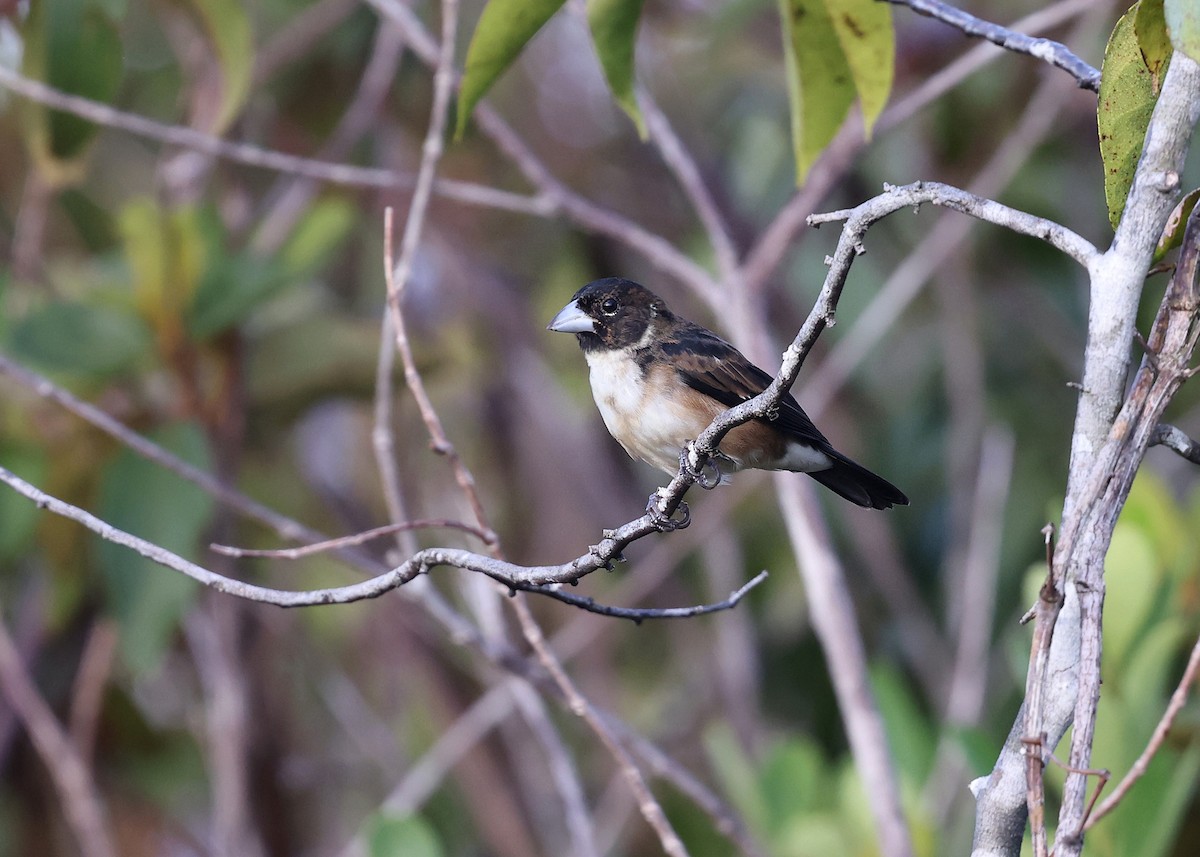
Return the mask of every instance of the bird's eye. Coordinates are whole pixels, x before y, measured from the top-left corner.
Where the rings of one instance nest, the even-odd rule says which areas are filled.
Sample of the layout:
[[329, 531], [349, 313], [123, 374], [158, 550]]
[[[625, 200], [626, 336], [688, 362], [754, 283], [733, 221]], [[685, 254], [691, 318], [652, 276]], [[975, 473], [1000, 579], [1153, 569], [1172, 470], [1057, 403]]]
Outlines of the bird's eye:
[[600, 308], [605, 315], [614, 315], [618, 308], [618, 302], [615, 298], [609, 297], [602, 301]]

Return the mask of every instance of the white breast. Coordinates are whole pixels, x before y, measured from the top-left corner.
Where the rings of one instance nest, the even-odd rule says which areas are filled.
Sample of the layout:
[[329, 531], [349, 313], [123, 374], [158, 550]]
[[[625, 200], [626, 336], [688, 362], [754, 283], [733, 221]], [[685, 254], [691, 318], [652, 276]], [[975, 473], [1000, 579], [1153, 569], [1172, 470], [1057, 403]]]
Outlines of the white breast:
[[685, 443], [695, 438], [708, 424], [708, 418], [659, 399], [647, 401], [641, 368], [627, 351], [597, 351], [585, 352], [590, 369], [590, 382], [595, 402], [610, 433], [630, 455], [670, 474], [677, 471], [680, 452]]
[[635, 427], [641, 406], [642, 392], [642, 371], [635, 361], [623, 351], [602, 350], [584, 352], [590, 371], [590, 384], [595, 402], [610, 433], [619, 440]]

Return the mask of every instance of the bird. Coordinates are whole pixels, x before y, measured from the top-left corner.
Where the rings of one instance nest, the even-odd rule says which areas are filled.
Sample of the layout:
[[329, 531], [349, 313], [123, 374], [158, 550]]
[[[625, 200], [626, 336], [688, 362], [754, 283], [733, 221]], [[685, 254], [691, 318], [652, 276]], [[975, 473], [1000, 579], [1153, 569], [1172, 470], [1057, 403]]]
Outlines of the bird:
[[[589, 367], [591, 392], [607, 429], [629, 455], [673, 476], [682, 467], [690, 469], [686, 447], [722, 412], [760, 394], [774, 379], [717, 334], [676, 314], [654, 292], [630, 279], [611, 277], [592, 281], [579, 290], [546, 327], [551, 331], [575, 334]], [[703, 488], [730, 481], [730, 472], [755, 469], [803, 472], [853, 504], [880, 510], [910, 503], [906, 495], [897, 487], [835, 449], [788, 392], [767, 419], [755, 419], [731, 430], [719, 444], [714, 478], [693, 472]]]

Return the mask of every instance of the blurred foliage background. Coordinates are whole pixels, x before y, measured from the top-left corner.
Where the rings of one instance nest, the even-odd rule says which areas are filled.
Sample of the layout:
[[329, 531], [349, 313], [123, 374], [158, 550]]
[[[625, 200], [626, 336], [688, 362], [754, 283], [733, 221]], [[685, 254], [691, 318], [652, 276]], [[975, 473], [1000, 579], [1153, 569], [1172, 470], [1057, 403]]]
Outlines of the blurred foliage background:
[[[374, 9], [350, 0], [40, 0], [0, 3], [0, 65], [131, 113], [275, 151], [392, 170], [396, 187], [369, 188], [248, 166], [84, 121], [0, 90], [0, 351], [270, 507], [329, 533], [358, 531], [387, 520], [371, 443], [382, 303], [382, 206], [405, 208], [430, 109], [430, 70]], [[496, 666], [405, 597], [288, 612], [215, 594], [55, 517], [0, 489], [0, 613], [24, 664], [92, 767], [122, 854], [550, 855], [571, 853], [546, 760]], [[1022, 697], [1030, 633], [1017, 624], [1040, 582], [1041, 528], [1061, 504], [1086, 312], [1083, 275], [1045, 245], [928, 209], [880, 223], [854, 269], [837, 317], [800, 376], [798, 397], [840, 447], [905, 489], [914, 504], [882, 515], [822, 497], [850, 581], [920, 854], [961, 854], [969, 846], [974, 806], [966, 783], [988, 771]], [[719, 600], [763, 567], [773, 576], [736, 610], [688, 621], [629, 624], [535, 598], [536, 614], [587, 697], [625, 719], [727, 799], [769, 855], [875, 854], [875, 840], [790, 548], [764, 474], [743, 474], [731, 488], [692, 498], [692, 528], [636, 544], [614, 574], [587, 578], [579, 592], [625, 606], [676, 606]], [[641, 510], [658, 477], [627, 458], [602, 429], [574, 341], [544, 332], [545, 321], [587, 280], [618, 274], [647, 283], [686, 315], [729, 334], [723, 319], [644, 255], [558, 211], [536, 216], [436, 195], [406, 299], [416, 356], [449, 434], [475, 473], [510, 559], [562, 563]], [[843, 134], [813, 173], [804, 212], [854, 206], [883, 186], [927, 179], [965, 186], [1062, 223], [1101, 245], [1110, 240], [1095, 129], [1095, 96], [1033, 60], [981, 48], [992, 59], [966, 74], [953, 63], [976, 47], [952, 30], [898, 8], [894, 104], [868, 143]], [[743, 255], [754, 251], [782, 208], [796, 198], [777, 8], [768, 0], [668, 0], [645, 5], [638, 72], [699, 166]], [[1109, 557], [1105, 687], [1093, 763], [1122, 774], [1146, 743], [1200, 628], [1200, 499], [1193, 466], [1157, 448], [1150, 451]], [[209, 552], [209, 541], [276, 547], [280, 539], [0, 372], [0, 465], [95, 515], [222, 572], [285, 589], [337, 585], [357, 577], [334, 557], [232, 561]], [[578, 13], [557, 15], [488, 97], [537, 160], [574, 194], [629, 218], [710, 267], [713, 259], [696, 214], [657, 151], [612, 102]], [[1192, 701], [1142, 784], [1089, 838], [1090, 854], [1165, 857], [1199, 849], [1200, 705]], [[0, 699], [0, 855], [74, 854], [56, 793], [12, 710]], [[578, 767], [601, 854], [658, 853], [611, 758], [579, 720], [553, 704], [550, 714]], [[463, 500], [397, 376], [396, 456], [411, 517], [466, 517]], [[762, 285], [777, 341], [789, 340], [809, 310], [838, 232], [798, 228]], [[535, 191], [497, 140], [474, 124], [448, 148], [439, 175], [523, 194]], [[429, 583], [490, 638], [518, 640], [490, 584], [444, 570]], [[1120, 7], [1110, 3], [1056, 3], [1052, 34], [1097, 66]], [[692, 799], [657, 780], [655, 790], [694, 855], [736, 851]], [[1041, 3], [971, 0], [962, 6], [1003, 23], [1040, 10]], [[1186, 387], [1168, 417], [1194, 437], [1200, 432], [1200, 394]], [[419, 533], [420, 544], [473, 544], [452, 530]], [[464, 4], [460, 59], [482, 2]], [[432, 752], [436, 777], [423, 789], [410, 780]], [[412, 10], [436, 34], [437, 7], [421, 1]], [[950, 87], [914, 101], [942, 73]], [[1151, 313], [1166, 278], [1148, 286]]]

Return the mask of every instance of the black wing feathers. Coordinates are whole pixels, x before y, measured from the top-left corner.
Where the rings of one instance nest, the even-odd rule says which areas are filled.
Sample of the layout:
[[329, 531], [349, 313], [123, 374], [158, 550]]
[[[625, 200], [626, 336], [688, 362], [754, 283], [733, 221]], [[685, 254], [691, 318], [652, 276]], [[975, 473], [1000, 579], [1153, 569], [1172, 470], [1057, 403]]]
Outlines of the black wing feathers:
[[[761, 393], [773, 381], [772, 377], [752, 363], [733, 346], [710, 332], [696, 326], [688, 326], [676, 339], [663, 343], [663, 352], [672, 362], [681, 378], [688, 386], [716, 400], [727, 407], [733, 407]], [[832, 447], [789, 393], [779, 402], [777, 418], [770, 423], [801, 442], [832, 453]]]

